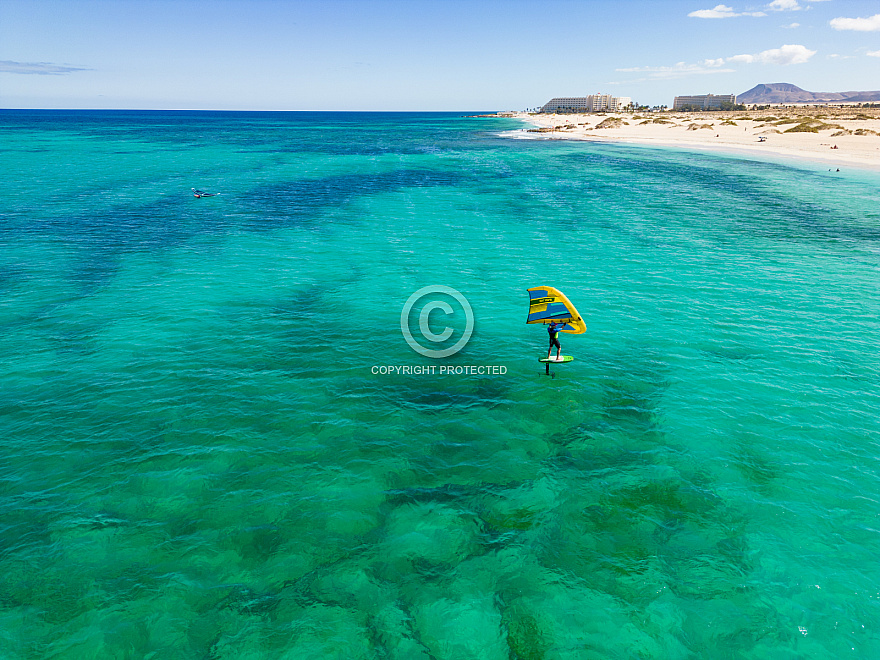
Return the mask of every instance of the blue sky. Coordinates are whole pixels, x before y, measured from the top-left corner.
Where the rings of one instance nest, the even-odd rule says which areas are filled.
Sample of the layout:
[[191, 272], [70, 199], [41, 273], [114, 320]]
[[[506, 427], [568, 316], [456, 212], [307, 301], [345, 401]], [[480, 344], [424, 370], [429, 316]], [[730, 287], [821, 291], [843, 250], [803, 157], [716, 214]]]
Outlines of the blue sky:
[[763, 2], [703, 0], [321, 0], [1, 0], [0, 5], [0, 108], [105, 108], [291, 110], [504, 110], [539, 106], [552, 97], [601, 92], [630, 97], [644, 104], [671, 104], [675, 95], [741, 93], [759, 83], [789, 82], [811, 91], [880, 90], [880, 0], [767, 0]]

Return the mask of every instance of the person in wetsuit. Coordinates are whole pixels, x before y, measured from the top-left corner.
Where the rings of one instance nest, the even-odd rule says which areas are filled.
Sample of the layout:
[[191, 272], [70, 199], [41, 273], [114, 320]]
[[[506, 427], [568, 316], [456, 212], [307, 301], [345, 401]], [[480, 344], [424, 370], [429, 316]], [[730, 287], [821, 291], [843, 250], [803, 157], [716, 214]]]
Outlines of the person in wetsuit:
[[549, 346], [547, 359], [549, 359], [554, 346], [557, 348], [557, 360], [560, 359], [561, 347], [560, 343], [557, 337], [558, 334], [565, 325], [565, 323], [553, 321], [548, 327], [549, 341]]

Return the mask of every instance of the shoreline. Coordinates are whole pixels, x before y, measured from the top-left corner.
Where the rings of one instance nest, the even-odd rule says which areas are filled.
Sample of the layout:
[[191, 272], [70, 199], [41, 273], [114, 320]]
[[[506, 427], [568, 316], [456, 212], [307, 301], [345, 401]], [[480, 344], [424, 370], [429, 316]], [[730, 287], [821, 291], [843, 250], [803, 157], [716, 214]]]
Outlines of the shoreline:
[[[506, 117], [522, 120], [535, 127], [528, 134], [536, 139], [553, 139], [631, 144], [737, 154], [741, 156], [770, 156], [794, 159], [837, 168], [843, 166], [880, 172], [880, 113], [875, 109], [856, 109], [833, 117], [809, 115], [779, 109], [718, 113], [647, 113], [551, 114], [505, 113]], [[784, 132], [792, 127], [805, 127], [796, 132]]]

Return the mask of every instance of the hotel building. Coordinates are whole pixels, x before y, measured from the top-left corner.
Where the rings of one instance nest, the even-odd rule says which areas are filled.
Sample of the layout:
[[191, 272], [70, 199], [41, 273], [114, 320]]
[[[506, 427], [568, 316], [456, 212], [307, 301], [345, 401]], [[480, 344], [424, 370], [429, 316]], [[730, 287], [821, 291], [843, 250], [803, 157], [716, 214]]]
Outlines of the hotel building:
[[697, 107], [703, 109], [720, 109], [722, 103], [727, 103], [736, 104], [736, 95], [715, 95], [709, 94], [707, 95], [683, 96], [676, 96], [674, 100], [673, 110], [680, 110], [685, 107]]
[[563, 113], [596, 112], [606, 111], [617, 112], [625, 110], [632, 102], [631, 97], [616, 97], [606, 94], [596, 94], [583, 97], [555, 97], [542, 106], [540, 113]]

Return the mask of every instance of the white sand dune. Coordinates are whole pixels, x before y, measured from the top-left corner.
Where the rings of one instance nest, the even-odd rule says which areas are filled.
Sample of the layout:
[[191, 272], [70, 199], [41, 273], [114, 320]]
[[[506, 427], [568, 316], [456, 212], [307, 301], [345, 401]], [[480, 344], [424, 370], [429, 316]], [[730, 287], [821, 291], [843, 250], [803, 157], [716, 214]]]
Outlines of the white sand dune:
[[[683, 148], [722, 150], [806, 159], [836, 167], [853, 166], [880, 170], [880, 111], [876, 109], [834, 109], [798, 108], [726, 113], [602, 114], [562, 115], [515, 113], [509, 116], [521, 118], [536, 127], [530, 135], [543, 138], [626, 142]], [[785, 132], [800, 125], [798, 132]], [[811, 128], [818, 132], [807, 132]]]

